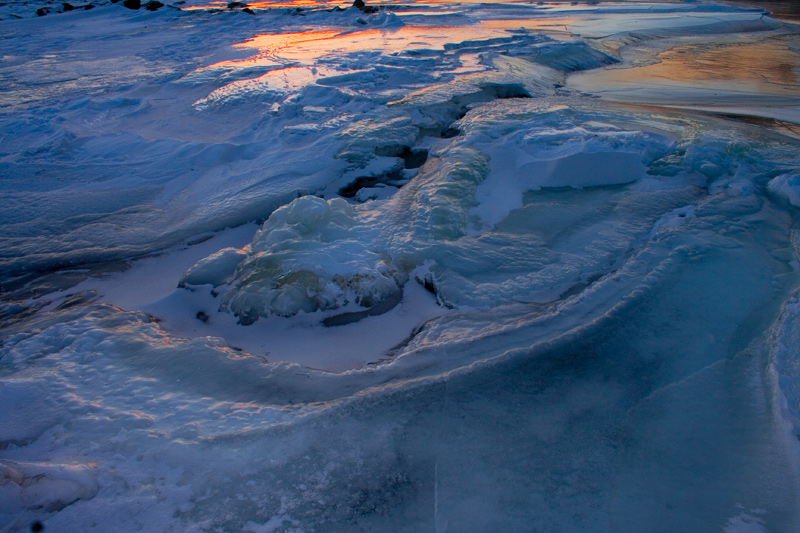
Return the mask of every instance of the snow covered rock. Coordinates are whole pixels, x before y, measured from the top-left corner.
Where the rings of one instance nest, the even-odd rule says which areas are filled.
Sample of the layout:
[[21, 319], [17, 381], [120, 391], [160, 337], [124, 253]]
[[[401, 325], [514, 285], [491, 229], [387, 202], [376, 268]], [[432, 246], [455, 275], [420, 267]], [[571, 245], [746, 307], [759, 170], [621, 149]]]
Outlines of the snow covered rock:
[[35, 462], [0, 461], [0, 513], [8, 513], [21, 508], [35, 510], [39, 509], [50, 512], [58, 511], [79, 500], [91, 499], [97, 493], [98, 485], [94, 468], [88, 465], [54, 464]]

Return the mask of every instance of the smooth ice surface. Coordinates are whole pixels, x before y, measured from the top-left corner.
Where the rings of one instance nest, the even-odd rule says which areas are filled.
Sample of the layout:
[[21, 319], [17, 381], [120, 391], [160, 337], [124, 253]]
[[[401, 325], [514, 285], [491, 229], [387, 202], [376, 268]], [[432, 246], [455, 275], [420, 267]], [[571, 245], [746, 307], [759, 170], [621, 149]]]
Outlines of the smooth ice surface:
[[800, 530], [800, 241], [797, 224], [800, 196], [799, 27], [746, 2], [407, 2], [375, 10], [309, 0], [232, 4], [191, 0], [152, 11], [97, 1], [92, 9], [37, 1], [0, 5], [0, 531], [28, 531], [37, 520], [49, 531], [406, 531], [779, 532]]

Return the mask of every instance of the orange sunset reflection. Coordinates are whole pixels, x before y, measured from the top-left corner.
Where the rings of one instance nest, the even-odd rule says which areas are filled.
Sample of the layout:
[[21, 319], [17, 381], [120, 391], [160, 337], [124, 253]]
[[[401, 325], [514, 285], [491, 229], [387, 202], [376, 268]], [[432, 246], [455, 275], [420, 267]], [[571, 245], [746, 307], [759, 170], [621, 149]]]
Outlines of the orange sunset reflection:
[[235, 45], [234, 48], [255, 50], [253, 55], [245, 59], [218, 62], [205, 68], [233, 67], [249, 65], [274, 66], [293, 64], [312, 65], [326, 57], [369, 51], [378, 51], [385, 56], [411, 51], [426, 50], [441, 51], [446, 50], [448, 45], [511, 36], [510, 30], [534, 30], [538, 33], [564, 33], [566, 26], [575, 19], [563, 17], [543, 18], [536, 19], [486, 20], [474, 25], [454, 26], [405, 26], [341, 30], [316, 30], [296, 32], [261, 34]]
[[659, 54], [657, 63], [638, 67], [579, 73], [570, 78], [570, 85], [585, 90], [591, 87], [612, 90], [614, 99], [641, 101], [635, 92], [628, 96], [627, 89], [645, 88], [662, 93], [670, 89], [703, 90], [719, 98], [736, 96], [757, 98], [774, 97], [800, 97], [800, 55], [792, 51], [784, 39], [773, 39], [766, 41], [735, 44], [713, 47], [698, 45], [679, 46]]

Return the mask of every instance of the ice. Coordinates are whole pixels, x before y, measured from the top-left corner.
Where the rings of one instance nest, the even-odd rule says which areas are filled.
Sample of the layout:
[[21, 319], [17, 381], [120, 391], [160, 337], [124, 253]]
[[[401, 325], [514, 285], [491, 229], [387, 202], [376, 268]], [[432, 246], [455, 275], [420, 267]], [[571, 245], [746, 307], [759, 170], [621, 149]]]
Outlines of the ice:
[[31, 442], [37, 438], [47, 429], [65, 420], [65, 414], [60, 406], [51, 404], [47, 399], [46, 384], [40, 381], [30, 380], [13, 381], [9, 380], [2, 383], [0, 390], [0, 408], [3, 420], [3, 426], [0, 430], [0, 441], [10, 443], [23, 444]]
[[[356, 209], [341, 198], [327, 200], [307, 195], [275, 211], [256, 236], [250, 247], [251, 251], [236, 272], [237, 284], [234, 290], [226, 293], [224, 304], [230, 307], [243, 323], [251, 323], [259, 316], [291, 316], [301, 312], [311, 312], [341, 307], [353, 302], [365, 307], [382, 302], [398, 292], [403, 279], [378, 252], [369, 249], [377, 237], [376, 232], [367, 223], [356, 221]], [[220, 269], [219, 263], [227, 260], [221, 255], [210, 268]]]
[[47, 463], [19, 463], [11, 461], [0, 463], [3, 473], [1, 489], [4, 494], [3, 502], [0, 513], [6, 514], [15, 512], [18, 508], [41, 509], [51, 512], [60, 510], [81, 499], [91, 499], [96, 493], [98, 489], [96, 474], [90, 465], [55, 465]]
[[[476, 190], [476, 199], [479, 205], [470, 212], [479, 217], [484, 225], [494, 225], [506, 217], [511, 210], [521, 207], [523, 193], [548, 187], [568, 187], [579, 188], [604, 185], [616, 185], [630, 183], [646, 176], [646, 165], [671, 150], [674, 146], [671, 139], [637, 131], [627, 131], [602, 123], [590, 124], [591, 118], [573, 118], [567, 110], [555, 108], [533, 116], [511, 135], [501, 136], [489, 130], [475, 141], [491, 159], [492, 173]], [[475, 129], [481, 130], [481, 124], [475, 124]], [[472, 123], [467, 123], [465, 128], [473, 128]], [[586, 122], [587, 126], [580, 126], [579, 122]]]
[[236, 267], [248, 256], [244, 250], [230, 247], [225, 248], [202, 260], [187, 271], [180, 281], [179, 286], [192, 285], [201, 285], [210, 284], [215, 287], [226, 284], [231, 283]]
[[40, 1], [0, 6], [0, 78], [0, 530], [107, 531], [797, 531], [800, 408], [797, 100], [798, 28], [744, 2], [454, 3], [443, 0], [357, 7], [329, 2], [251, 2], [250, 9], [194, 0], [148, 12], [110, 3], [68, 12]]
[[725, 528], [725, 533], [762, 533], [766, 531], [763, 526], [763, 521], [758, 516], [754, 516], [747, 513], [742, 513], [731, 518]]
[[792, 205], [800, 207], [800, 175], [782, 175], [774, 178], [769, 182], [768, 187], [771, 192], [788, 200]]

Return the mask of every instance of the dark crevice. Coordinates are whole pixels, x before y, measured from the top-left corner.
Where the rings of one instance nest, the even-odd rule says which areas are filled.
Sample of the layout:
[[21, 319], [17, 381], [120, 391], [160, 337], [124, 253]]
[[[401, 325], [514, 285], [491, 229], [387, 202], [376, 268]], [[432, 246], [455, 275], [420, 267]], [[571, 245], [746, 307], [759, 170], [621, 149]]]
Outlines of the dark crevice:
[[441, 132], [440, 137], [444, 139], [448, 139], [453, 138], [457, 136], [461, 133], [459, 129], [451, 127], [448, 127], [448, 128]]
[[498, 99], [531, 98], [530, 94], [522, 85], [514, 84], [503, 85], [501, 84], [489, 84], [482, 87], [478, 92], [454, 96], [446, 103], [437, 105], [432, 107], [437, 107], [441, 106], [450, 109], [445, 112], [449, 117], [450, 121], [448, 125], [441, 128], [438, 133], [438, 137], [448, 139], [460, 135], [461, 131], [454, 126], [455, 123], [465, 117], [471, 106], [475, 104], [486, 103]]
[[493, 91], [495, 94], [495, 98], [500, 99], [523, 98], [531, 98], [531, 96], [521, 85], [491, 85], [483, 88], [484, 91], [491, 94]]
[[[434, 128], [427, 129], [420, 127], [420, 134], [424, 136], [433, 135], [445, 139], [454, 138], [462, 133], [454, 124], [465, 116], [472, 105], [482, 103], [486, 103], [497, 99], [532, 98], [524, 86], [517, 84], [487, 84], [474, 93], [456, 96], [444, 103], [431, 106], [431, 115], [435, 116], [443, 112], [444, 116], [439, 118], [443, 124], [440, 129]], [[338, 191], [339, 195], [345, 198], [355, 198], [361, 189], [370, 188], [380, 185], [387, 185], [400, 188], [408, 182], [400, 169], [396, 169], [378, 176], [360, 176]], [[375, 155], [383, 157], [395, 157], [403, 160], [403, 169], [409, 170], [421, 168], [428, 159], [429, 151], [424, 149], [415, 149], [407, 145], [395, 144], [375, 147], [374, 151]]]
[[424, 289], [435, 296], [438, 296], [436, 288], [432, 281], [425, 279], [423, 283], [423, 285]]
[[428, 150], [414, 150], [408, 149], [400, 156], [404, 161], [404, 169], [416, 169], [421, 167], [428, 159]]
[[397, 169], [382, 175], [376, 176], [367, 176], [358, 178], [346, 186], [339, 190], [338, 194], [345, 198], [354, 198], [361, 189], [374, 187], [380, 184], [388, 185], [396, 187], [400, 187], [406, 183], [401, 170]]
[[375, 316], [383, 314], [391, 310], [401, 302], [403, 297], [403, 291], [399, 290], [386, 299], [362, 311], [344, 313], [325, 318], [322, 322], [323, 326], [330, 327], [345, 325], [357, 322], [369, 316]]
[[386, 185], [400, 188], [407, 183], [407, 179], [403, 176], [403, 170], [415, 169], [419, 168], [427, 161], [428, 155], [428, 150], [421, 149], [415, 150], [408, 146], [404, 145], [389, 145], [385, 146], [376, 147], [374, 151], [376, 155], [386, 157], [395, 157], [403, 159], [403, 169], [397, 169], [388, 172], [377, 176], [365, 176], [359, 177], [338, 191], [339, 195], [346, 198], [354, 198], [361, 189], [374, 187], [378, 185]]
[[421, 149], [415, 150], [406, 145], [389, 145], [376, 147], [374, 151], [376, 155], [387, 157], [396, 157], [404, 159], [404, 169], [413, 169], [421, 167], [426, 161], [428, 157], [428, 150]]

